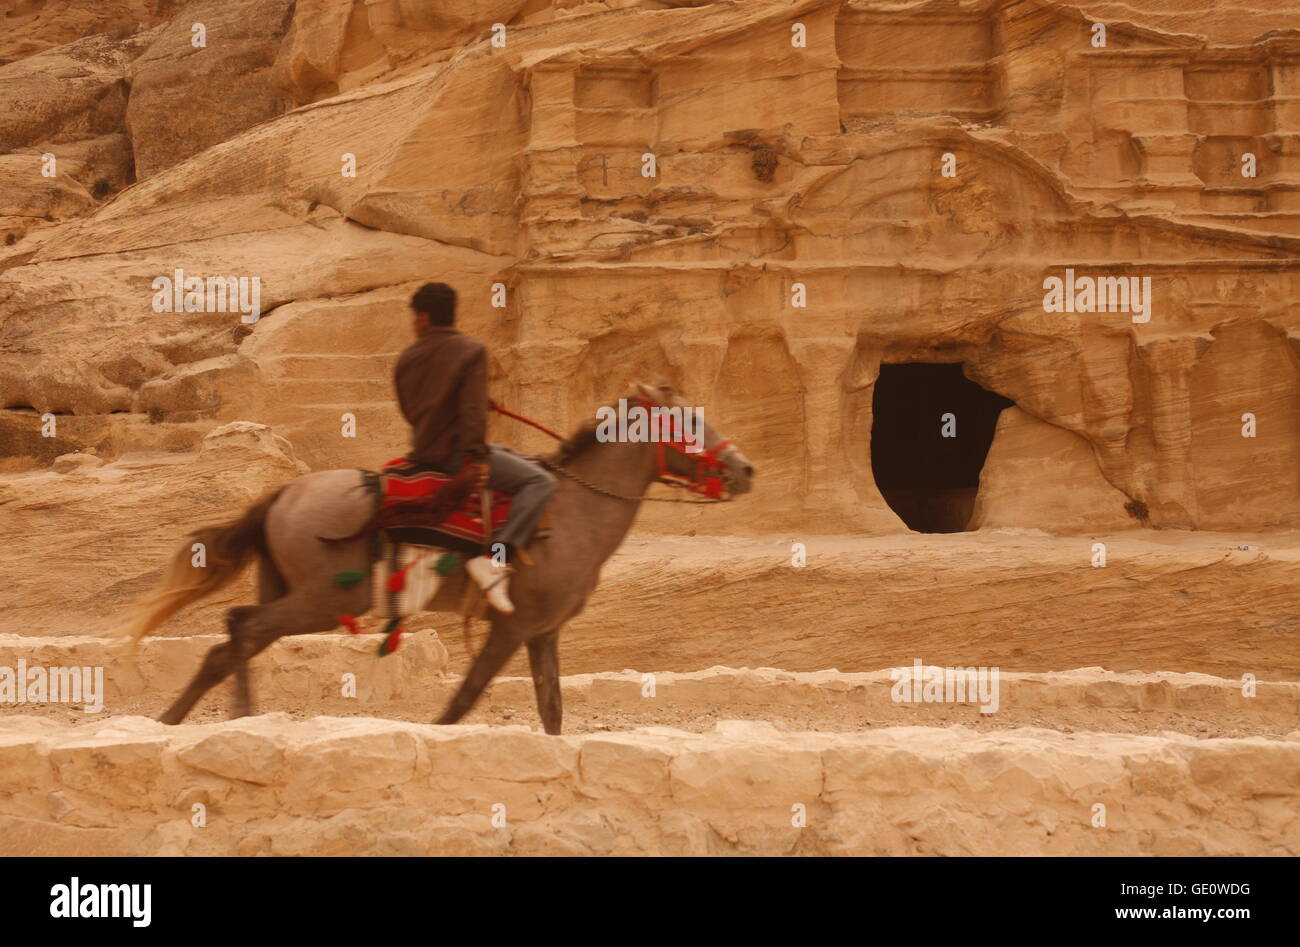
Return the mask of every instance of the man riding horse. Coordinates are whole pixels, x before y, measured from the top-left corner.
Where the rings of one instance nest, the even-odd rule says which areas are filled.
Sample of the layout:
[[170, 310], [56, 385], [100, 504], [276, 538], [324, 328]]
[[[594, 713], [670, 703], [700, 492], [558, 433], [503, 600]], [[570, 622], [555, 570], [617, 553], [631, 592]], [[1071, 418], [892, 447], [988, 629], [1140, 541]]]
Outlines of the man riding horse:
[[[463, 719], [491, 681], [521, 647], [526, 649], [543, 729], [552, 735], [562, 732], [562, 706], [558, 639], [564, 626], [583, 611], [606, 562], [626, 537], [643, 502], [715, 502], [750, 492], [755, 472], [748, 459], [710, 424], [704, 421], [694, 450], [685, 438], [604, 437], [593, 418], [580, 425], [548, 459], [548, 467], [563, 474], [560, 481], [510, 450], [486, 444], [486, 353], [482, 344], [454, 330], [455, 293], [444, 285], [424, 286], [411, 301], [418, 340], [400, 356], [395, 379], [401, 408], [415, 430], [410, 461], [437, 467], [468, 492], [474, 476], [492, 488], [515, 492], [510, 517], [490, 538], [511, 557], [527, 544], [543, 507], [551, 500], [555, 515], [548, 541], [530, 550], [530, 567], [517, 573], [512, 590], [519, 607], [513, 608], [504, 579], [506, 571], [485, 557], [471, 560], [467, 571], [495, 606], [488, 636], [438, 723], [451, 725]], [[173, 551], [159, 584], [135, 605], [119, 632], [137, 642], [179, 611], [229, 585], [252, 561], [257, 563], [257, 603], [232, 606], [226, 613], [227, 640], [212, 646], [187, 687], [158, 719], [179, 724], [210, 689], [233, 674], [236, 717], [253, 713], [250, 662], [262, 650], [283, 636], [327, 632], [372, 609], [377, 598], [368, 577], [381, 554], [377, 543], [366, 541], [380, 501], [372, 487], [374, 472], [349, 468], [311, 471], [280, 486], [230, 521], [193, 530]], [[683, 401], [669, 385], [635, 384], [622, 400], [668, 415], [668, 434], [686, 433], [671, 420], [700, 409]], [[426, 606], [428, 611], [455, 611], [460, 579], [449, 576], [445, 591]], [[646, 496], [654, 482], [679, 486], [700, 500]], [[208, 551], [201, 568], [192, 559], [196, 542]]]
[[506, 615], [515, 611], [508, 594], [508, 577], [515, 552], [526, 544], [555, 488], [554, 476], [509, 448], [485, 443], [489, 399], [487, 391], [487, 354], [484, 344], [454, 328], [457, 299], [454, 289], [443, 283], [427, 283], [412, 296], [413, 326], [417, 339], [401, 353], [395, 371], [395, 383], [400, 409], [414, 432], [408, 461], [451, 475], [459, 474], [465, 464], [472, 464], [476, 485], [513, 495], [507, 521], [491, 535], [490, 548], [496, 555], [484, 554], [466, 561], [465, 571], [483, 589], [490, 605]]

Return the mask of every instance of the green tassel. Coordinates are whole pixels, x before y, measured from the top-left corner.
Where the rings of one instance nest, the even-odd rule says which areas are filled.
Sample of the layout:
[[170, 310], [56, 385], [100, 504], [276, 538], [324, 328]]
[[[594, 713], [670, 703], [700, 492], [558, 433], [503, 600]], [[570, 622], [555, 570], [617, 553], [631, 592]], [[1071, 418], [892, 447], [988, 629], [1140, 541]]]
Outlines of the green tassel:
[[387, 646], [390, 638], [401, 621], [401, 617], [396, 617], [389, 620], [383, 630], [384, 636], [378, 648], [378, 656], [382, 658], [389, 653]]
[[435, 565], [435, 571], [442, 576], [446, 576], [452, 573], [462, 566], [463, 558], [460, 554], [453, 552], [447, 552], [442, 555]]
[[336, 574], [333, 579], [335, 585], [341, 588], [351, 588], [355, 586], [365, 579], [366, 573], [361, 570], [346, 570]]

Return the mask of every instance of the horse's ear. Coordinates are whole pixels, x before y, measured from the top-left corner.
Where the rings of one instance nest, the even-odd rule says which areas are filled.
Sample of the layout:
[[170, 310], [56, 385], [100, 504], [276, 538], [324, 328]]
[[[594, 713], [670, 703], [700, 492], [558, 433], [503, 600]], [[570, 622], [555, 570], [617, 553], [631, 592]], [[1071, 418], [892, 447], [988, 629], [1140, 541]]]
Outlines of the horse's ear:
[[673, 402], [677, 394], [673, 387], [665, 381], [660, 381], [655, 384], [638, 383], [634, 384], [634, 393], [656, 404], [667, 405]]

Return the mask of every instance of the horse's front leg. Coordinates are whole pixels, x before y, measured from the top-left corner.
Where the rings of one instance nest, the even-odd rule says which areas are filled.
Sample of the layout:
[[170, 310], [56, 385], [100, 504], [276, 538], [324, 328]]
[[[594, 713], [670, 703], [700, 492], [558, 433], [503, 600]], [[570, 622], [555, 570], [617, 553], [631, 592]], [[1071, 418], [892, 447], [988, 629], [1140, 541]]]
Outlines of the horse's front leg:
[[561, 734], [562, 720], [562, 700], [558, 656], [558, 643], [559, 633], [558, 629], [530, 640], [527, 644], [531, 673], [533, 679], [539, 715], [546, 733], [556, 735]]
[[436, 721], [440, 725], [455, 724], [473, 707], [484, 689], [515, 653], [521, 643], [518, 633], [508, 627], [504, 621], [494, 616], [488, 640], [471, 665], [459, 689], [441, 718]]

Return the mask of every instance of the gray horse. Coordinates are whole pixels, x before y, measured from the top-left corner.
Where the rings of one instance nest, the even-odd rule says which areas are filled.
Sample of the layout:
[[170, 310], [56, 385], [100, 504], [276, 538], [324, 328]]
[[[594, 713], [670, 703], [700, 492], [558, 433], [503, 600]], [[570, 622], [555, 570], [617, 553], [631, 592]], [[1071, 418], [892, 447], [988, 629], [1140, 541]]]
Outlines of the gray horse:
[[[138, 604], [121, 634], [137, 642], [184, 607], [215, 592], [241, 573], [253, 556], [258, 562], [258, 604], [231, 608], [227, 614], [228, 641], [212, 648], [190, 684], [159, 720], [179, 724], [208, 690], [233, 673], [236, 679], [235, 717], [253, 713], [248, 661], [281, 636], [321, 632], [337, 627], [342, 614], [362, 615], [371, 608], [371, 582], [340, 589], [332, 579], [340, 572], [357, 569], [369, 575], [373, 545], [364, 539], [340, 544], [322, 542], [321, 536], [349, 536], [371, 518], [374, 503], [357, 469], [310, 472], [257, 502], [233, 523], [197, 531], [180, 546], [158, 587]], [[645, 442], [603, 441], [589, 421], [548, 458], [561, 473], [551, 505], [552, 534], [527, 548], [533, 564], [522, 566], [512, 580], [513, 615], [491, 612], [489, 637], [438, 724], [456, 724], [473, 706], [485, 687], [522, 645], [527, 646], [540, 717], [547, 734], [560, 734], [562, 715], [558, 654], [558, 632], [583, 609], [598, 581], [601, 568], [629, 532], [646, 488], [666, 474], [698, 484], [699, 456]], [[703, 446], [731, 496], [749, 491], [754, 471], [748, 460], [705, 424]], [[466, 579], [461, 570], [444, 580], [428, 611], [455, 611]], [[655, 406], [687, 407], [668, 386], [637, 385], [630, 396]], [[206, 544], [207, 567], [192, 567], [190, 548], [195, 541]]]

